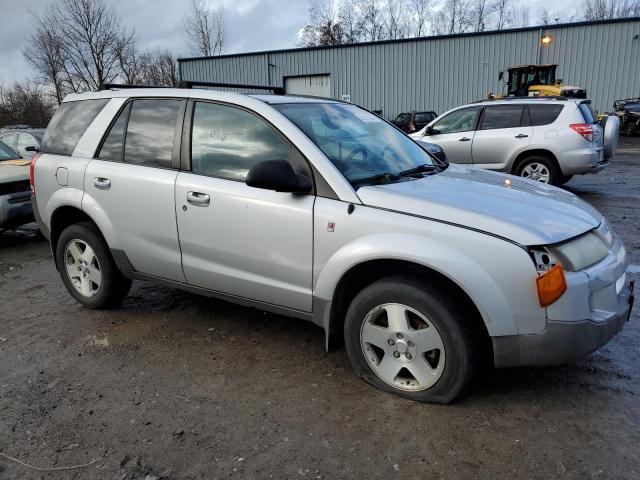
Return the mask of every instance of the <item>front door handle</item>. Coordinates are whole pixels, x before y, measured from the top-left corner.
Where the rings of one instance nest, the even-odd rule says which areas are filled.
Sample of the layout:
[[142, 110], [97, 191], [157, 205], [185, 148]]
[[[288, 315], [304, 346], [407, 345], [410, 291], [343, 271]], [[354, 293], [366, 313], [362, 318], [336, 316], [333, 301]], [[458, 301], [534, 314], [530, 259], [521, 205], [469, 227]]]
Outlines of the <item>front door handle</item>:
[[101, 177], [95, 177], [93, 183], [96, 188], [102, 190], [106, 190], [110, 189], [111, 185], [111, 180], [107, 178]]
[[463, 137], [459, 139], [460, 142], [464, 142], [471, 141], [471, 138], [467, 137]]
[[518, 139], [526, 138], [529, 136], [525, 134], [519, 134], [514, 137]]
[[210, 203], [210, 195], [198, 192], [190, 191], [187, 194], [187, 201], [191, 204], [196, 206], [207, 207]]

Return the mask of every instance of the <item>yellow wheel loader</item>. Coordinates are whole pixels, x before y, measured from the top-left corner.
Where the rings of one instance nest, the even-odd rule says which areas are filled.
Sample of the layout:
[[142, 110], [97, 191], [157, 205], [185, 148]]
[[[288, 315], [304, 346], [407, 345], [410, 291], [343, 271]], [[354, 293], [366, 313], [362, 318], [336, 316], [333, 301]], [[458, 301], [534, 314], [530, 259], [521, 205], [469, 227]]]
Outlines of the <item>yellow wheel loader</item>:
[[509, 67], [506, 72], [500, 72], [498, 79], [504, 82], [506, 87], [507, 92], [506, 96], [561, 96], [575, 98], [586, 98], [587, 94], [586, 89], [580, 87], [564, 85], [561, 79], [556, 79], [556, 73], [557, 65], [553, 64], [545, 65], [522, 65]]

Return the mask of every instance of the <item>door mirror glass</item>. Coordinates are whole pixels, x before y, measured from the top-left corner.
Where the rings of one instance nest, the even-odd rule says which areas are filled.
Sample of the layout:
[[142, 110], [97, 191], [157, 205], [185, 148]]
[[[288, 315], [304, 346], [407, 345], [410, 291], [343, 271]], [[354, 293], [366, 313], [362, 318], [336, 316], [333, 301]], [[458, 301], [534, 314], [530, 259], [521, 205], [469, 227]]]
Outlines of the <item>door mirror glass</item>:
[[289, 162], [285, 160], [268, 160], [257, 163], [251, 167], [246, 177], [246, 184], [251, 187], [284, 192], [304, 194], [310, 192], [312, 188], [311, 181], [306, 177], [300, 174], [296, 174]]

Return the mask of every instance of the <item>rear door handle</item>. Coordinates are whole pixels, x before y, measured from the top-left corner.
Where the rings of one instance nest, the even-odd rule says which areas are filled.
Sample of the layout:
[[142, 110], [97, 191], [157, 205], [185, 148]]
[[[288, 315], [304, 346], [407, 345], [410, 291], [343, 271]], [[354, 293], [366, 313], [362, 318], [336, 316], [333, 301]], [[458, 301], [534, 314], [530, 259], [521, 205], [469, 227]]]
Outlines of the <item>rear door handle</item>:
[[514, 137], [518, 139], [526, 138], [529, 136], [525, 134], [519, 134]]
[[102, 190], [106, 190], [110, 189], [111, 185], [111, 180], [107, 178], [99, 177], [95, 177], [93, 183], [96, 188]]
[[460, 142], [464, 142], [471, 141], [471, 138], [467, 137], [463, 137], [459, 139]]
[[207, 207], [210, 203], [210, 195], [198, 192], [190, 191], [187, 194], [187, 201], [191, 204], [196, 206]]

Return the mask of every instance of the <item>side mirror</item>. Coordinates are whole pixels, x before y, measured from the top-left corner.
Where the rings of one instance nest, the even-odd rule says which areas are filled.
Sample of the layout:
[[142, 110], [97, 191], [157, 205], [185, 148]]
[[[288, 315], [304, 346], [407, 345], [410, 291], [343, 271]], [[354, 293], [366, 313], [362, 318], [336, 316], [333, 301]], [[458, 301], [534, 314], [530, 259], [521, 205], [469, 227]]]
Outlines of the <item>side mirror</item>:
[[39, 152], [39, 151], [38, 147], [34, 146], [35, 145], [30, 145], [25, 148], [25, 151], [32, 152]]
[[255, 164], [248, 172], [245, 183], [251, 187], [282, 192], [297, 193], [302, 194], [311, 192], [312, 184], [310, 180], [304, 176], [296, 174], [289, 162], [285, 160], [269, 160]]
[[427, 126], [426, 129], [425, 134], [428, 135], [433, 135], [439, 133], [431, 126]]

